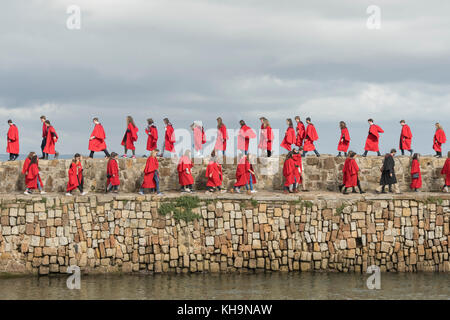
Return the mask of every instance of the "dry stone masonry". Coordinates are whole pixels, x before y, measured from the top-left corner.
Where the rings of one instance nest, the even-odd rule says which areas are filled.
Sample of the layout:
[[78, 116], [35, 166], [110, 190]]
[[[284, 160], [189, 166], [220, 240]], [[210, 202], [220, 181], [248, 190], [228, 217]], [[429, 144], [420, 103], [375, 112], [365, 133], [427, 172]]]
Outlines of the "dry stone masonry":
[[450, 196], [441, 194], [369, 196], [352, 195], [338, 198], [332, 193], [299, 197], [292, 195], [272, 195], [268, 193], [252, 197], [245, 195], [221, 195], [215, 196], [199, 195], [200, 201], [192, 211], [202, 217], [193, 221], [175, 220], [172, 214], [161, 215], [157, 208], [180, 195], [174, 194], [159, 198], [148, 195], [94, 195], [76, 197], [5, 195], [1, 196], [0, 237], [0, 272], [44, 274], [66, 272], [68, 265], [78, 265], [84, 273], [125, 272], [183, 273], [194, 272], [323, 271], [363, 272], [371, 265], [379, 265], [382, 271], [404, 272], [427, 271], [450, 272], [449, 241]]
[[[304, 171], [305, 187], [312, 191], [324, 190], [331, 191], [337, 191], [342, 179], [342, 170], [345, 158], [326, 155], [320, 157], [308, 156], [304, 159]], [[259, 158], [254, 166], [257, 174], [258, 183], [255, 187], [259, 190], [281, 190], [284, 183], [282, 172], [284, 156], [280, 158]], [[68, 180], [67, 175], [71, 160], [40, 160], [39, 165], [46, 192], [65, 192]], [[130, 159], [119, 159], [121, 185], [120, 190], [127, 193], [137, 192], [143, 180], [143, 171], [146, 161], [145, 157], [134, 160]], [[23, 161], [15, 161], [13, 162], [0, 162], [0, 193], [25, 190], [24, 178], [21, 172]], [[439, 191], [443, 184], [443, 179], [440, 172], [445, 162], [445, 158], [422, 157], [420, 161], [422, 173], [423, 185], [422, 191]], [[87, 159], [83, 161], [85, 181], [85, 190], [101, 192], [106, 188], [106, 159]], [[365, 158], [357, 157], [357, 161], [361, 171], [361, 179], [362, 187], [367, 190], [374, 190], [378, 185], [380, 177], [380, 168], [382, 164], [382, 157], [369, 156]], [[162, 191], [178, 190], [178, 176], [176, 170], [176, 163], [169, 159], [160, 159], [160, 185]], [[410, 158], [406, 156], [399, 156], [395, 158], [397, 175], [401, 190], [405, 191], [409, 189], [410, 179]], [[193, 174], [197, 189], [205, 189], [206, 182], [205, 173], [208, 159], [195, 159], [203, 163], [194, 164]], [[224, 186], [230, 189], [235, 182], [236, 159], [228, 158], [223, 166], [224, 178]]]

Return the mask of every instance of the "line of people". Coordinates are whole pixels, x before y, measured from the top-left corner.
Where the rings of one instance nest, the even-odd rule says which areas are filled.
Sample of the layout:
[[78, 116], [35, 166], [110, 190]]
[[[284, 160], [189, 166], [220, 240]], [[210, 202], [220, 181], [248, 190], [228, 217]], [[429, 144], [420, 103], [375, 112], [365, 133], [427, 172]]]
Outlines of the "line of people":
[[[300, 187], [303, 183], [302, 146], [289, 151], [284, 161], [282, 173], [284, 177], [284, 193], [298, 193]], [[257, 182], [256, 174], [247, 153], [239, 159], [236, 170], [236, 181], [230, 192], [240, 193], [244, 186], [248, 194], [256, 193], [254, 186]], [[342, 168], [343, 180], [338, 190], [346, 195], [348, 189], [352, 187], [352, 192], [356, 193], [355, 187], [358, 187], [360, 194], [365, 193], [362, 189], [359, 178], [360, 170], [355, 159], [357, 154], [350, 150]], [[144, 194], [145, 189], [149, 189], [151, 193], [162, 195], [159, 188], [160, 176], [159, 172], [158, 149], [154, 149], [148, 158], [144, 170], [144, 178], [139, 193]], [[39, 173], [38, 158], [35, 152], [31, 152], [25, 160], [22, 169], [22, 173], [25, 177], [26, 190], [24, 194], [31, 194], [32, 190], [37, 189], [44, 195], [43, 183]], [[385, 188], [387, 185], [390, 192], [399, 193], [398, 182], [395, 173], [395, 160], [396, 150], [392, 149], [390, 153], [385, 155], [381, 171], [380, 185], [375, 192], [386, 193]], [[222, 188], [223, 176], [221, 161], [213, 150], [205, 173], [207, 193], [226, 192], [226, 188]], [[77, 188], [82, 196], [88, 193], [84, 191], [84, 180], [81, 154], [77, 153], [73, 158], [68, 171], [68, 181], [66, 195], [70, 197]], [[184, 154], [179, 160], [177, 167], [178, 179], [181, 192], [194, 192], [194, 178], [192, 174], [193, 165], [190, 150], [186, 150]], [[106, 173], [107, 181], [106, 192], [117, 193], [120, 185], [120, 179], [118, 159], [118, 153], [112, 152], [107, 163]], [[410, 189], [416, 192], [422, 187], [422, 180], [419, 159], [419, 154], [415, 153], [412, 158], [410, 173], [411, 173], [411, 180]], [[441, 172], [444, 177], [443, 191], [447, 193], [450, 186], [450, 151]]]
[[[289, 152], [294, 147], [302, 147], [302, 154], [303, 158], [310, 151], [314, 152], [317, 157], [321, 156], [314, 145], [319, 138], [316, 129], [310, 118], [306, 118], [306, 127], [299, 116], [294, 118], [296, 123], [295, 128], [292, 119], [286, 119], [287, 128], [280, 146]], [[42, 128], [42, 141], [41, 145], [42, 155], [41, 159], [48, 159], [50, 154], [57, 158], [56, 144], [59, 139], [55, 129], [45, 116], [41, 116]], [[105, 142], [106, 136], [105, 131], [98, 118], [93, 118], [94, 127], [89, 139], [89, 147], [90, 153], [89, 157], [93, 157], [95, 152], [104, 152], [106, 157], [110, 156]], [[121, 144], [124, 148], [124, 153], [122, 157], [126, 158], [129, 150], [132, 154], [130, 158], [136, 158], [135, 151], [135, 144], [138, 139], [139, 130], [132, 117], [128, 116], [126, 120], [126, 129]], [[265, 117], [260, 117], [261, 127], [258, 147], [263, 155], [270, 157], [273, 153], [274, 134], [269, 122]], [[367, 156], [368, 152], [376, 152], [377, 156], [381, 156], [379, 148], [380, 134], [385, 133], [379, 125], [375, 124], [373, 119], [368, 119], [369, 130], [362, 156]], [[240, 127], [237, 138], [237, 149], [244, 154], [248, 154], [250, 140], [256, 138], [256, 132], [246, 124], [244, 120], [239, 120]], [[10, 161], [16, 160], [19, 155], [19, 130], [12, 120], [8, 120], [9, 128], [7, 135], [7, 152], [10, 156]], [[175, 154], [175, 131], [168, 118], [164, 118], [165, 133], [160, 156], [164, 156], [164, 153]], [[217, 134], [214, 149], [218, 155], [220, 152], [224, 155], [227, 148], [227, 142], [229, 138], [226, 127], [220, 116], [217, 120]], [[197, 157], [201, 156], [202, 146], [207, 142], [202, 122], [196, 120], [191, 126], [194, 138], [194, 148]], [[412, 143], [412, 132], [405, 120], [400, 120], [402, 128], [400, 135], [399, 147], [403, 156], [406, 150], [413, 154]], [[346, 156], [350, 145], [350, 134], [345, 122], [341, 120], [339, 124], [341, 132], [337, 147], [338, 152], [337, 156]], [[145, 132], [147, 139], [146, 149], [151, 152], [157, 148], [158, 140], [158, 130], [153, 120], [148, 118]], [[436, 128], [433, 140], [433, 148], [436, 152], [436, 157], [442, 157], [442, 146], [446, 141], [446, 136], [441, 124], [435, 123]]]

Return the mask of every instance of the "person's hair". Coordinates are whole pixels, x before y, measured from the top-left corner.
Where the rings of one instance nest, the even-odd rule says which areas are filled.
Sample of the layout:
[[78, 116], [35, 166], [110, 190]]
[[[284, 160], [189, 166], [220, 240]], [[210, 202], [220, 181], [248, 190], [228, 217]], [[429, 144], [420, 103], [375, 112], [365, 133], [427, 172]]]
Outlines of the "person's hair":
[[349, 151], [348, 154], [349, 157], [352, 158], [356, 155], [356, 152], [352, 151]]
[[99, 120], [96, 116], [95, 118], [94, 116], [93, 121], [97, 121], [98, 123]]
[[49, 125], [51, 125], [50, 121], [49, 120], [45, 120], [45, 123]]
[[151, 155], [156, 154], [158, 154], [159, 150], [160, 149], [155, 149], [151, 151]]
[[244, 120], [240, 120], [239, 122], [241, 126], [247, 125], [246, 124]]
[[221, 117], [219, 117], [216, 119], [218, 124], [217, 123], [217, 128], [220, 129], [223, 124], [223, 121]]
[[390, 150], [390, 153], [396, 153], [397, 152], [395, 148], [394, 148]]
[[82, 156], [78, 153], [77, 152], [74, 156], [74, 158], [77, 158]]
[[33, 152], [30, 152], [27, 157], [29, 159], [30, 159], [37, 153]]
[[400, 120], [400, 123], [406, 123], [406, 121], [404, 120]]
[[289, 119], [286, 119], [288, 123], [288, 126], [292, 128], [293, 126], [293, 124], [292, 119], [288, 118]]
[[306, 121], [311, 121], [311, 119], [312, 118], [308, 117], [307, 116]]
[[438, 122], [434, 125], [436, 125], [438, 131], [438, 129], [443, 129], [443, 128], [439, 122]]
[[370, 119], [369, 117], [368, 122], [372, 122], [373, 124], [374, 121], [371, 117]]
[[33, 155], [31, 159], [30, 164], [33, 164], [38, 162], [38, 158], [36, 154], [34, 155]]
[[111, 152], [110, 157], [110, 159], [112, 159], [116, 157], [117, 156], [119, 155], [115, 152]]
[[135, 126], [134, 120], [133, 120], [132, 116], [127, 116], [127, 124], [131, 124], [130, 123], [134, 126]]
[[293, 119], [297, 120], [298, 118], [299, 122], [301, 120], [300, 116], [295, 116], [295, 118]]
[[164, 123], [169, 124], [170, 124], [170, 120], [168, 118], [164, 118], [163, 121]]
[[289, 151], [286, 157], [286, 160], [292, 158], [293, 154], [293, 151]]
[[211, 153], [211, 157], [215, 157], [216, 155], [215, 151], [214, 149]]
[[191, 153], [190, 149], [188, 149], [184, 152], [184, 156], [187, 156], [191, 154]]
[[266, 119], [268, 118], [262, 117], [258, 118], [263, 121], [264, 124], [264, 121], [268, 120]]
[[7, 122], [9, 125], [9, 123], [13, 123], [13, 122], [10, 118]]
[[147, 119], [147, 123], [150, 125], [152, 125], [154, 122], [152, 118], [148, 118], [150, 119]]
[[340, 121], [340, 127], [341, 129], [346, 128], [346, 123], [344, 121]]
[[265, 128], [270, 127], [270, 124], [268, 119], [265, 119], [263, 123], [263, 127]]
[[413, 160], [417, 160], [419, 158], [419, 154], [418, 153], [414, 153], [413, 157], [412, 158]]
[[40, 115], [40, 119], [46, 120], [46, 116], [42, 115], [41, 117]]

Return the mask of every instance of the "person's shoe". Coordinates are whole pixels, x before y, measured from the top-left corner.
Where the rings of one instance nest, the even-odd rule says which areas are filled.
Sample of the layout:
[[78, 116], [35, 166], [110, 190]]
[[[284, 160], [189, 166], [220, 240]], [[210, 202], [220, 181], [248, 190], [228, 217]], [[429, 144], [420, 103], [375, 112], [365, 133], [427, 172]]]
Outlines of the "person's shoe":
[[26, 195], [31, 195], [31, 193], [27, 190], [23, 193]]
[[157, 196], [161, 196], [165, 195], [161, 192], [160, 192], [155, 195]]
[[87, 194], [89, 193], [87, 192], [83, 192], [82, 191], [81, 196], [83, 196]]
[[117, 190], [115, 190], [111, 192], [118, 194], [116, 193], [119, 193], [119, 191]]
[[298, 189], [294, 189], [293, 193], [294, 192], [295, 193], [299, 193], [299, 190]]
[[257, 193], [257, 190], [252, 190], [249, 192], [253, 193]]
[[144, 192], [140, 191], [139, 190], [138, 194], [143, 195], [144, 195]]
[[59, 156], [59, 152], [55, 151], [54, 159], [58, 159]]
[[382, 194], [386, 194], [388, 192], [384, 191], [379, 192]]
[[356, 190], [352, 190], [352, 193], [357, 193], [357, 191]]
[[288, 190], [284, 190], [283, 192], [284, 194], [288, 194], [290, 192]]
[[220, 193], [225, 193], [228, 191], [226, 189], [222, 189], [221, 191], [220, 189]]
[[134, 155], [130, 158], [135, 159], [136, 159], [136, 156]]
[[125, 153], [123, 156], [122, 154], [122, 158], [127, 158], [127, 155]]
[[207, 194], [211, 194], [212, 192], [208, 190], [204, 193]]
[[449, 191], [448, 186], [444, 186], [443, 191], [443, 192], [448, 193]]
[[239, 193], [241, 193], [240, 189], [234, 189], [234, 192]]
[[366, 193], [366, 192], [362, 190], [361, 189], [359, 193], [362, 194]]
[[46, 194], [46, 192], [45, 191], [41, 191], [40, 194]]
[[74, 196], [70, 193], [67, 193], [64, 195], [69, 196]]

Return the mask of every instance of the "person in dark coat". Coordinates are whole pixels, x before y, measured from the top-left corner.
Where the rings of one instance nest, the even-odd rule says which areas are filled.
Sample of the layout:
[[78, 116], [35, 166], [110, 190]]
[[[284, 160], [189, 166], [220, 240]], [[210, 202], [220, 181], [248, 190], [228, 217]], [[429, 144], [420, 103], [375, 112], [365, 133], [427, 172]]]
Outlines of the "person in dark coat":
[[385, 155], [384, 161], [381, 170], [380, 186], [382, 186], [381, 193], [386, 193], [385, 188], [386, 185], [390, 186], [389, 187], [389, 192], [392, 192], [392, 185], [396, 184], [398, 182], [397, 181], [395, 173], [395, 166], [394, 157], [396, 153], [396, 149], [391, 149], [390, 153]]

